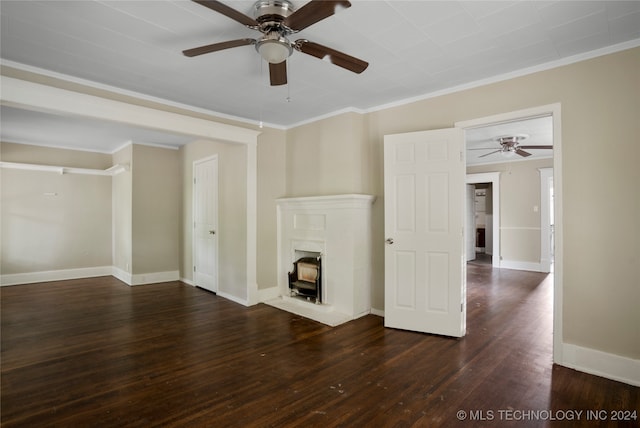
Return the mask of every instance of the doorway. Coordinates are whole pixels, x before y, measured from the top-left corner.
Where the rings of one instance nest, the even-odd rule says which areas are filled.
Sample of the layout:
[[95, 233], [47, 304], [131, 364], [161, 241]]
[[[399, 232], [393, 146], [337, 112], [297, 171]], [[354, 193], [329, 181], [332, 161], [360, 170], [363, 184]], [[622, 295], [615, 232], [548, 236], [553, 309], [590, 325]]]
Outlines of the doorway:
[[[553, 240], [550, 244], [550, 251], [553, 255], [553, 326], [553, 361], [557, 363], [562, 361], [563, 326], [562, 319], [563, 295], [562, 291], [563, 285], [562, 281], [563, 265], [563, 249], [562, 230], [563, 226], [562, 169], [561, 110], [559, 103], [490, 116], [456, 123], [456, 127], [460, 128], [466, 131], [477, 128], [500, 124], [512, 123], [523, 120], [541, 117], [550, 117], [552, 122], [551, 129], [553, 140], [553, 166], [551, 174], [552, 181], [553, 203], [552, 214], [549, 210], [552, 219], [549, 224], [553, 224]], [[499, 223], [496, 232], [500, 232]], [[499, 209], [493, 212], [500, 213]]]
[[[473, 185], [475, 190], [476, 186], [480, 185], [491, 189], [490, 211], [491, 215], [488, 219], [485, 212], [485, 253], [490, 254], [491, 263], [493, 267], [499, 268], [501, 259], [500, 252], [500, 172], [490, 172], [488, 173], [466, 174], [466, 181], [467, 185]], [[467, 217], [474, 214], [467, 210]], [[490, 242], [487, 242], [487, 237], [489, 237]], [[473, 233], [469, 229], [468, 234]]]

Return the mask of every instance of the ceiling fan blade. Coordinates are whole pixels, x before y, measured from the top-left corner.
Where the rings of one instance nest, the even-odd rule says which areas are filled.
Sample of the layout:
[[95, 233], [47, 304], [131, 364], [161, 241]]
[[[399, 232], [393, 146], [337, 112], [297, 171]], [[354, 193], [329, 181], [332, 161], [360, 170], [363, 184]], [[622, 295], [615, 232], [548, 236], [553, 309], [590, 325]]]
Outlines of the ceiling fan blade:
[[526, 146], [522, 145], [519, 145], [518, 148], [521, 149], [553, 149], [553, 146], [551, 145], [530, 145]]
[[303, 39], [299, 39], [294, 43], [294, 48], [299, 51], [313, 56], [320, 59], [327, 59], [332, 63], [355, 73], [361, 73], [370, 65], [364, 61], [346, 54], [325, 46]]
[[476, 150], [492, 150], [496, 148], [492, 147], [490, 148], [468, 148], [467, 150], [471, 151]]
[[253, 44], [256, 42], [254, 39], [250, 39], [240, 39], [217, 43], [207, 45], [186, 50], [183, 51], [183, 54], [188, 57], [192, 57], [208, 53], [222, 50], [231, 48]]
[[252, 18], [234, 9], [219, 1], [213, 0], [192, 0], [192, 1], [208, 8], [226, 16], [246, 26], [251, 28], [259, 26], [258, 22]]
[[351, 2], [344, 0], [333, 1], [331, 0], [312, 0], [293, 13], [284, 20], [284, 25], [295, 31], [300, 31], [326, 18], [335, 14], [338, 10], [348, 8], [351, 6]]
[[515, 153], [521, 156], [526, 157], [531, 156], [531, 153], [529, 153], [523, 150], [519, 147], [517, 149], [516, 147]]
[[488, 156], [492, 154], [501, 152], [503, 150], [497, 150], [480, 156], [478, 157], [480, 158]]
[[280, 63], [276, 64], [269, 63], [270, 81], [271, 86], [283, 85], [287, 83], [287, 73], [286, 60]]

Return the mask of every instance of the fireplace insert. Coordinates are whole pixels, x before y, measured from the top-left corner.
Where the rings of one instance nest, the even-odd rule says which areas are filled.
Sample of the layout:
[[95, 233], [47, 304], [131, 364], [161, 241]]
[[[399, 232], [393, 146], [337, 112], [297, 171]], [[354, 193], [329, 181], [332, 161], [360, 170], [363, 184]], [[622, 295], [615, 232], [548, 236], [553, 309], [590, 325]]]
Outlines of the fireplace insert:
[[321, 282], [321, 257], [303, 257], [294, 262], [294, 270], [288, 273], [289, 281], [289, 287], [291, 295], [305, 298], [308, 300], [314, 300], [316, 304], [322, 303]]

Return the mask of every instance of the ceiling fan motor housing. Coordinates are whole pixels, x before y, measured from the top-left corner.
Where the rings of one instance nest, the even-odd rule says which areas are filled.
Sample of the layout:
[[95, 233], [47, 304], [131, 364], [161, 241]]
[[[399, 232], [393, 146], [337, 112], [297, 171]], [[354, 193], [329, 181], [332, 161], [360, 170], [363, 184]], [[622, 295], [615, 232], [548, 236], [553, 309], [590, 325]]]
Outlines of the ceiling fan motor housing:
[[519, 134], [515, 135], [502, 136], [495, 139], [500, 143], [504, 150], [515, 150], [518, 146], [520, 142], [529, 137], [525, 134]]
[[282, 22], [290, 15], [294, 12], [294, 8], [291, 2], [284, 0], [258, 0], [254, 6], [254, 18], [260, 25], [260, 30], [267, 33], [273, 29], [270, 27], [284, 28]]

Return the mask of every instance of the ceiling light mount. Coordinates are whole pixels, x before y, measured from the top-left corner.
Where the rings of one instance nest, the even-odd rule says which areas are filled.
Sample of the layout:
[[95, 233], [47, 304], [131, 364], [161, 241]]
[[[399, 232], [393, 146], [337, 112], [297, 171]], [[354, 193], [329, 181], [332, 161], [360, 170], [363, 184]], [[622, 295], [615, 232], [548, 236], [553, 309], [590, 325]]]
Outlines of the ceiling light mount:
[[286, 60], [291, 54], [293, 50], [292, 44], [290, 42], [286, 37], [275, 31], [265, 34], [260, 40], [256, 41], [255, 48], [257, 52], [268, 62], [272, 64], [278, 64]]
[[526, 134], [517, 134], [513, 135], [509, 135], [501, 136], [494, 139], [501, 144], [503, 151], [510, 151], [508, 150], [514, 151], [520, 143], [530, 136]]

